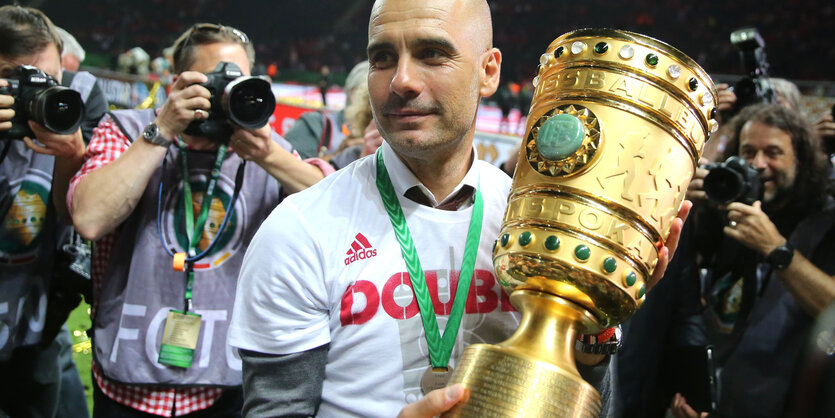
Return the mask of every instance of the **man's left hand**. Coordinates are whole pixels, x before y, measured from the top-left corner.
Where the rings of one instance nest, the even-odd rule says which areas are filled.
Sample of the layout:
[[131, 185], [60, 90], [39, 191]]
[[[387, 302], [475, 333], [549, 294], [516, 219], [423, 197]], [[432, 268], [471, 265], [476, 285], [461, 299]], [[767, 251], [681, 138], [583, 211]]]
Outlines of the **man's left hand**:
[[241, 128], [237, 128], [230, 139], [230, 148], [242, 158], [248, 160], [260, 163], [267, 159], [277, 144], [271, 139], [271, 129], [269, 125], [265, 126], [256, 130], [250, 130]]
[[693, 205], [690, 200], [684, 200], [677, 215], [672, 221], [670, 232], [666, 241], [658, 254], [658, 261], [652, 275], [647, 283], [647, 292], [662, 278], [669, 263], [672, 259], [676, 250], [681, 234], [684, 222], [688, 216]]
[[724, 233], [747, 247], [756, 251], [763, 255], [768, 255], [779, 246], [785, 244], [786, 240], [779, 232], [774, 224], [762, 210], [760, 200], [749, 206], [739, 202], [734, 202], [727, 205], [729, 225], [724, 227]]
[[23, 139], [27, 146], [35, 152], [60, 158], [69, 158], [78, 159], [82, 158], [86, 149], [80, 128], [75, 133], [62, 135], [50, 131], [33, 121], [28, 121], [29, 125], [38, 141], [43, 145], [38, 144], [32, 139], [28, 137], [24, 137]]

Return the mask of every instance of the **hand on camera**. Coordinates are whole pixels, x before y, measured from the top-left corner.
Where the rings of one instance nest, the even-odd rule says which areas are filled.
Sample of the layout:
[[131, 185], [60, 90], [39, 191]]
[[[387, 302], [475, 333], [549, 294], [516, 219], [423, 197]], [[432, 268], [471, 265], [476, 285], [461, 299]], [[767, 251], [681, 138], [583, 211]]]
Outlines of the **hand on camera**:
[[736, 105], [737, 98], [734, 92], [730, 88], [728, 84], [724, 83], [716, 85], [717, 94], [716, 103], [717, 110], [721, 112], [731, 110]]
[[73, 159], [81, 159], [86, 149], [80, 128], [71, 134], [58, 134], [50, 131], [33, 121], [28, 121], [29, 126], [40, 144], [35, 143], [33, 139], [25, 136], [23, 139], [27, 146], [35, 152], [42, 154], [55, 156], [60, 158]]
[[163, 137], [171, 140], [184, 132], [189, 123], [196, 119], [204, 119], [208, 118], [208, 112], [211, 107], [210, 100], [211, 95], [209, 90], [199, 84], [204, 83], [208, 80], [205, 74], [193, 71], [187, 71], [180, 74], [172, 86], [169, 96], [156, 118], [156, 122]]
[[[16, 113], [11, 108], [14, 104], [14, 98], [10, 95], [0, 94], [0, 130], [6, 131], [12, 128], [12, 120]], [[8, 82], [6, 80], [0, 79], [0, 87], [4, 87], [8, 86]]]
[[686, 199], [694, 203], [694, 205], [699, 204], [706, 200], [706, 194], [704, 190], [704, 179], [710, 171], [702, 167], [709, 162], [705, 159], [700, 159], [699, 163], [689, 184], [686, 194]]
[[831, 112], [826, 112], [821, 118], [815, 125], [815, 129], [818, 134], [822, 140], [827, 141], [835, 141], [835, 121]]
[[[28, 148], [37, 153], [64, 158], [71, 158], [80, 159], [83, 155], [86, 149], [80, 129], [76, 130], [76, 133], [63, 135], [52, 132], [40, 125], [32, 121], [28, 121], [29, 126], [40, 144], [36, 143], [33, 139], [27, 136], [23, 138]], [[11, 129], [13, 125], [12, 120], [15, 115], [15, 111], [11, 108], [14, 104], [14, 98], [10, 95], [0, 95], [0, 130], [7, 130]], [[8, 86], [8, 81], [0, 79], [0, 87]]]
[[779, 232], [774, 224], [762, 210], [760, 200], [749, 206], [739, 202], [733, 202], [724, 207], [728, 212], [729, 225], [724, 227], [724, 233], [747, 247], [764, 255], [768, 255], [779, 246], [785, 244], [786, 240]]
[[229, 141], [230, 149], [244, 159], [253, 161], [257, 163], [262, 163], [274, 152], [277, 145], [271, 138], [271, 128], [268, 124], [258, 129], [251, 130], [238, 127], [237, 126]]
[[679, 418], [704, 418], [710, 415], [706, 412], [698, 412], [693, 409], [687, 402], [685, 398], [680, 393], [676, 393], [670, 405], [670, 409], [674, 417]]

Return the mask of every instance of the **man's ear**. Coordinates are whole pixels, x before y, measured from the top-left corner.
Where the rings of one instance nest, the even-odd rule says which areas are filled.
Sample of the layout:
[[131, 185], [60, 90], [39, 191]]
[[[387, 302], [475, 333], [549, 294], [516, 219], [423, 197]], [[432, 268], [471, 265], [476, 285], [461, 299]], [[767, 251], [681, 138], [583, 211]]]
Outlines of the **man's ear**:
[[480, 70], [480, 86], [479, 90], [480, 96], [485, 98], [490, 96], [495, 93], [499, 85], [501, 68], [502, 56], [501, 51], [496, 48], [492, 48], [481, 55]]

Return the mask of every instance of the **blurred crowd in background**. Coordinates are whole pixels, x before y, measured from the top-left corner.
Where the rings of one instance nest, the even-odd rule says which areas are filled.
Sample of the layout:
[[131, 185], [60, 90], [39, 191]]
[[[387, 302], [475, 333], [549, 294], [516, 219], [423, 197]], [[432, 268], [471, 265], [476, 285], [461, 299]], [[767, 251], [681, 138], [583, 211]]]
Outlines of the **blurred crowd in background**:
[[[757, 26], [765, 39], [774, 75], [795, 80], [825, 80], [830, 78], [835, 58], [835, 48], [818, 40], [835, 38], [835, 4], [819, 0], [788, 2], [770, 1], [698, 2], [671, 0], [661, 4], [647, 0], [620, 2], [593, 0], [581, 2], [526, 1], [489, 1], [494, 17], [495, 43], [504, 53], [504, 76], [517, 81], [532, 77], [538, 57], [551, 41], [564, 32], [584, 27], [611, 27], [639, 32], [668, 42], [692, 57], [712, 74], [738, 74], [740, 70], [737, 52], [727, 39], [731, 31], [746, 26]], [[201, 0], [124, 2], [117, 0], [84, 0], [75, 2], [43, 2], [40, 6], [58, 25], [73, 33], [89, 54], [90, 64], [115, 69], [118, 56], [134, 47], [142, 47], [152, 58], [160, 55], [191, 22], [202, 21], [229, 24], [246, 31], [256, 42], [259, 61], [265, 65], [274, 64], [278, 70], [318, 72], [323, 65], [329, 66], [332, 73], [346, 73], [355, 63], [364, 58], [367, 35], [367, 14], [372, 0], [269, 1], [259, 0], [240, 2]]]

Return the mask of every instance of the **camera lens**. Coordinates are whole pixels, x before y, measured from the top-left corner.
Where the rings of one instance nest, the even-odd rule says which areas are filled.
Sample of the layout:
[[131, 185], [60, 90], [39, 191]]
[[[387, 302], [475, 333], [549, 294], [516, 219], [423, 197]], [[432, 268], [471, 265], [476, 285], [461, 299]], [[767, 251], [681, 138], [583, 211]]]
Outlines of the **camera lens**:
[[63, 87], [55, 87], [48, 88], [40, 92], [35, 96], [30, 104], [30, 114], [33, 120], [53, 132], [60, 134], [69, 134], [75, 132], [80, 125], [83, 114], [83, 103], [79, 93], [73, 90]]
[[742, 195], [745, 185], [744, 180], [740, 174], [733, 170], [726, 167], [717, 167], [709, 171], [704, 180], [703, 187], [708, 199], [715, 202], [724, 204], [732, 202]]
[[242, 77], [229, 84], [225, 89], [224, 100], [224, 109], [232, 122], [244, 128], [251, 129], [261, 128], [267, 123], [275, 108], [275, 98], [272, 92], [270, 84], [265, 80], [257, 77]]

